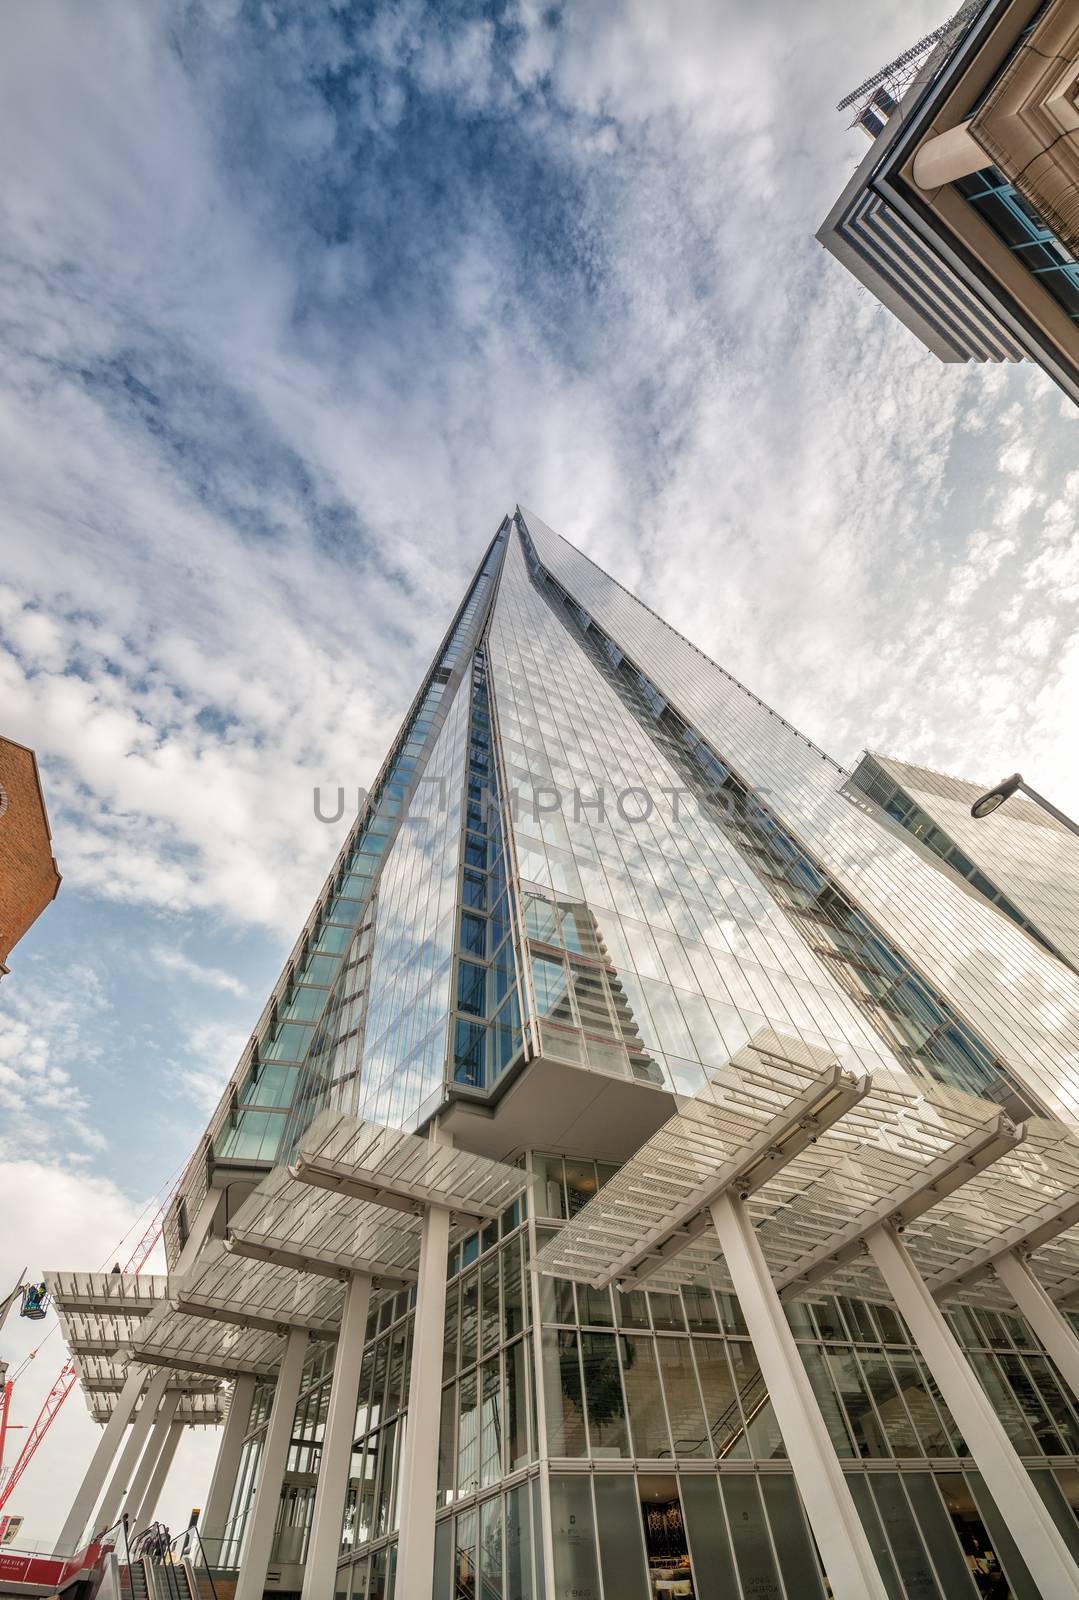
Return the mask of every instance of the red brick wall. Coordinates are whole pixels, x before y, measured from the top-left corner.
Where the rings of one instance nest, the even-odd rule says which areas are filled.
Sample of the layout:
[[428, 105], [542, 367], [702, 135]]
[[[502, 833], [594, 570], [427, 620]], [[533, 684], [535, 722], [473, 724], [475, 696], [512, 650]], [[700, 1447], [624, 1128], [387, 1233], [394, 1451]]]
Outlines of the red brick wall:
[[56, 893], [61, 880], [52, 853], [47, 817], [39, 783], [33, 752], [0, 736], [0, 880], [0, 964]]

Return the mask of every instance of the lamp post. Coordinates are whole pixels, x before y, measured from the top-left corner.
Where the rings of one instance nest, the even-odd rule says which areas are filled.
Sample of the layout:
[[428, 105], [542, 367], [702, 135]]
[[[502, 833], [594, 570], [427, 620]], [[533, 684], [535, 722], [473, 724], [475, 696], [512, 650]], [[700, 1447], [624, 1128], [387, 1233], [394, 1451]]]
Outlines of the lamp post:
[[1079, 825], [1055, 807], [1041, 795], [1028, 786], [1019, 773], [1015, 773], [1002, 781], [993, 789], [980, 796], [970, 807], [971, 816], [979, 821], [994, 813], [1016, 792], [1023, 792], [1073, 833], [1079, 834]]

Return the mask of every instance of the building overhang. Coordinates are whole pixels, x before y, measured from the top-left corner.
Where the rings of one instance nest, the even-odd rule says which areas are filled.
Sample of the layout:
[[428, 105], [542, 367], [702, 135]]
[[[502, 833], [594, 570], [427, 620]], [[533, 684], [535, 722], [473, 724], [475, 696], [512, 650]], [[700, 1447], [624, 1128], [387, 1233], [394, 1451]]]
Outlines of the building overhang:
[[[865, 1247], [866, 1236], [887, 1225], [902, 1230], [907, 1251], [932, 1291], [941, 1299], [961, 1299], [975, 1283], [979, 1300], [1010, 1307], [1010, 1296], [991, 1273], [992, 1262], [1011, 1250], [1031, 1254], [1031, 1266], [1058, 1300], [1079, 1288], [1079, 1238], [1072, 1233], [1079, 1215], [1079, 1134], [1053, 1119], [1033, 1118], [1018, 1126], [983, 1099], [894, 1073], [879, 1071], [811, 1141], [777, 1145], [762, 1183], [748, 1185], [732, 1165], [722, 1132], [696, 1144], [686, 1105], [542, 1248], [537, 1264], [541, 1272], [602, 1287], [611, 1283], [673, 1291], [686, 1284], [732, 1288], [708, 1209], [724, 1192], [744, 1200], [776, 1288], [791, 1298], [824, 1292], [886, 1302], [891, 1298]], [[707, 1127], [726, 1105], [731, 1148], [745, 1138], [745, 1120], [760, 1115], [758, 1082], [741, 1061], [746, 1051], [731, 1059], [740, 1071], [719, 1078], [717, 1095], [699, 1097], [693, 1109]], [[793, 1119], [810, 1083], [760, 1076], [784, 1105], [768, 1105], [769, 1118]]]

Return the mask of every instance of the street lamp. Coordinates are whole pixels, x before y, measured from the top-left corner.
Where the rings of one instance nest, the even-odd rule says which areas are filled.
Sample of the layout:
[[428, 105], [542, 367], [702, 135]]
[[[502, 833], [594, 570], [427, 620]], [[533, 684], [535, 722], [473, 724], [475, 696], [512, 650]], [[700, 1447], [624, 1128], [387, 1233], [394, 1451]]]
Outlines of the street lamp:
[[1022, 792], [1031, 798], [1053, 817], [1075, 834], [1079, 834], [1079, 825], [1027, 785], [1019, 773], [1014, 773], [991, 790], [977, 798], [970, 808], [971, 816], [979, 821], [995, 813], [1015, 792]]

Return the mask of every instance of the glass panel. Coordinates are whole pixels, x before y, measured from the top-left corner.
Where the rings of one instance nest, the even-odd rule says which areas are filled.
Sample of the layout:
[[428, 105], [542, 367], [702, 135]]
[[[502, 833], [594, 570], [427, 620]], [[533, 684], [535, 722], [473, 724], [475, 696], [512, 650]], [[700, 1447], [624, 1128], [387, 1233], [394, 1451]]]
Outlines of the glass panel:
[[519, 1239], [515, 1239], [501, 1252], [503, 1281], [503, 1314], [504, 1338], [509, 1339], [524, 1328], [524, 1292]]
[[1063, 1439], [1065, 1452], [1073, 1454], [1079, 1453], [1079, 1433], [1070, 1407], [1055, 1375], [1055, 1371], [1048, 1359], [1042, 1356], [1030, 1354], [1025, 1357], [1023, 1362], [1040, 1396], [1041, 1400]]
[[968, 1353], [969, 1360], [987, 1392], [997, 1415], [1015, 1448], [1023, 1455], [1035, 1455], [1039, 1452], [1012, 1391], [1005, 1381], [994, 1357], [984, 1353], [973, 1351]]
[[893, 1453], [901, 1457], [920, 1457], [922, 1452], [886, 1359], [883, 1355], [862, 1351], [860, 1357], [868, 1386]]
[[531, 1531], [529, 1517], [529, 1499], [528, 1486], [524, 1485], [509, 1490], [506, 1495], [505, 1512], [506, 1600], [532, 1600], [533, 1592], [531, 1564]]
[[526, 1342], [522, 1339], [507, 1349], [505, 1355], [506, 1397], [506, 1471], [512, 1471], [529, 1460], [527, 1424], [527, 1401], [526, 1378], [527, 1356]]
[[497, 1495], [494, 1499], [484, 1502], [480, 1509], [480, 1542], [479, 1559], [480, 1593], [484, 1600], [503, 1600], [503, 1509], [501, 1497]]
[[495, 1484], [501, 1475], [500, 1455], [502, 1431], [500, 1361], [496, 1358], [481, 1366], [479, 1383], [481, 1411], [480, 1452], [480, 1481], [482, 1488]]
[[720, 1499], [718, 1482], [714, 1477], [686, 1474], [680, 1485], [689, 1545], [701, 1600], [735, 1600], [739, 1592], [726, 1522]]
[[734, 1340], [728, 1347], [745, 1421], [750, 1453], [754, 1459], [785, 1458], [786, 1453], [775, 1417], [751, 1344]]
[[893, 1352], [889, 1357], [892, 1370], [922, 1446], [921, 1453], [930, 1457], [948, 1456], [952, 1454], [951, 1442], [933, 1400], [923, 1384], [920, 1370], [912, 1357]]
[[1017, 1600], [1040, 1600], [1040, 1593], [1021, 1557], [1006, 1523], [980, 1475], [971, 1471], [965, 1478], [960, 1473], [937, 1476], [945, 1502], [981, 1594]]
[[481, 1273], [482, 1307], [482, 1353], [486, 1355], [498, 1347], [501, 1337], [501, 1315], [499, 1301], [499, 1263], [496, 1255], [484, 1263]]
[[477, 1518], [473, 1510], [456, 1517], [455, 1585], [454, 1600], [476, 1600], [476, 1555], [475, 1550], [477, 1526]]
[[547, 1331], [543, 1339], [544, 1385], [549, 1453], [553, 1456], [582, 1456], [587, 1454], [577, 1333], [572, 1331], [560, 1331], [555, 1334]]
[[590, 1452], [593, 1458], [621, 1457], [629, 1454], [628, 1433], [619, 1367], [618, 1337], [612, 1334], [582, 1333], [580, 1337], [589, 1428]]
[[475, 1362], [477, 1353], [478, 1313], [478, 1279], [476, 1273], [472, 1272], [461, 1283], [461, 1365], [463, 1369]]
[[[884, 1474], [870, 1476], [868, 1480], [876, 1500], [882, 1523], [896, 1558], [896, 1563], [911, 1600], [940, 1600], [942, 1592], [936, 1580], [931, 1561], [921, 1539], [915, 1519], [898, 1476]], [[965, 1597], [967, 1590], [961, 1589], [956, 1597]]]
[[600, 1560], [605, 1594], [621, 1600], [651, 1600], [645, 1565], [640, 1504], [635, 1480], [632, 1476], [598, 1473], [594, 1481]]
[[789, 1596], [797, 1596], [797, 1600], [825, 1600], [816, 1550], [809, 1536], [800, 1500], [793, 1479], [787, 1476], [762, 1475], [760, 1482], [780, 1569]]
[[454, 1422], [456, 1392], [452, 1383], [443, 1388], [441, 1400], [437, 1478], [437, 1502], [439, 1506], [449, 1504], [452, 1498], [453, 1480], [453, 1469], [455, 1453]]
[[453, 1518], [448, 1518], [436, 1523], [433, 1587], [432, 1592], [433, 1600], [452, 1600], [453, 1554]]
[[657, 1341], [660, 1368], [675, 1456], [694, 1457], [711, 1455], [710, 1437], [703, 1413], [689, 1339], [662, 1338]]
[[577, 1284], [577, 1293], [580, 1323], [584, 1325], [611, 1327], [614, 1323], [610, 1289], [602, 1289], [598, 1290], [586, 1285]]
[[[900, 1581], [886, 1536], [866, 1479], [859, 1474], [848, 1474], [845, 1480], [851, 1492], [875, 1560], [890, 1600], [906, 1600], [908, 1588]], [[926, 1591], [921, 1589], [912, 1589], [910, 1594], [920, 1596]]]
[[928, 1547], [937, 1574], [948, 1600], [965, 1600], [976, 1591], [964, 1556], [960, 1549], [934, 1480], [929, 1473], [914, 1473], [904, 1476], [903, 1480], [922, 1535]]
[[552, 1535], [554, 1558], [554, 1594], [557, 1600], [602, 1600], [593, 1519], [590, 1479], [587, 1475], [578, 1477], [553, 1475], [550, 1484]]
[[719, 1459], [729, 1456], [738, 1440], [744, 1442], [741, 1414], [728, 1361], [724, 1341], [697, 1339], [692, 1342], [705, 1406], [706, 1419], [714, 1452]]
[[464, 1495], [475, 1492], [478, 1485], [478, 1433], [477, 1376], [473, 1371], [461, 1380], [459, 1392], [460, 1396], [457, 1453], [458, 1457], [457, 1476], [458, 1495]]
[[1031, 1471], [1031, 1477], [1047, 1505], [1055, 1523], [1064, 1538], [1073, 1557], [1079, 1563], [1079, 1474], [1073, 1469], [1060, 1468], [1054, 1473], [1036, 1470]]
[[625, 1391], [629, 1412], [634, 1454], [639, 1458], [670, 1457], [671, 1449], [657, 1371], [653, 1339], [649, 1336], [627, 1335], [622, 1338], [623, 1371]]
[[852, 1457], [855, 1452], [841, 1406], [837, 1399], [822, 1347], [801, 1344], [799, 1351], [811, 1383], [819, 1407], [826, 1423], [835, 1451], [842, 1457]]
[[756, 1478], [750, 1475], [730, 1474], [720, 1478], [740, 1578], [744, 1592], [753, 1595], [754, 1600], [784, 1600], [761, 1505]]

